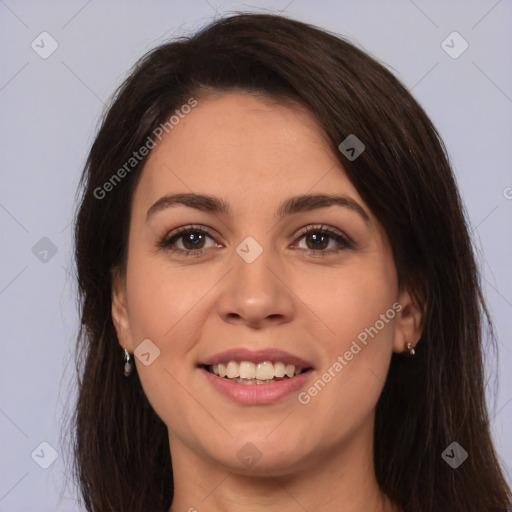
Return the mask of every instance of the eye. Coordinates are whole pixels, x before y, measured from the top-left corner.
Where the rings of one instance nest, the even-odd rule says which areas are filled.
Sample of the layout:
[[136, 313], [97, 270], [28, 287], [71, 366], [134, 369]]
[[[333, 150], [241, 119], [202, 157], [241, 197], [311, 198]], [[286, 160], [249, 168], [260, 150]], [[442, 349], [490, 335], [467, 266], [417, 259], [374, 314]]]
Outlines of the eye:
[[[307, 247], [302, 249], [307, 251], [311, 254], [319, 255], [323, 256], [327, 253], [337, 253], [345, 249], [353, 248], [353, 244], [347, 236], [336, 230], [328, 229], [322, 225], [313, 225], [305, 228], [299, 233], [299, 240], [304, 239]], [[334, 248], [328, 249], [329, 245], [329, 242], [334, 242]]]
[[[299, 232], [297, 240], [305, 239], [307, 248], [299, 247], [299, 249], [303, 250], [314, 256], [324, 256], [330, 253], [337, 253], [345, 249], [353, 248], [353, 244], [351, 240], [341, 232], [328, 229], [322, 225], [312, 225], [305, 228]], [[209, 239], [215, 242], [213, 236], [206, 230], [199, 226], [186, 226], [171, 233], [158, 242], [157, 246], [173, 253], [179, 253], [185, 256], [200, 256], [204, 250], [215, 246], [222, 247], [221, 245], [215, 243], [209, 247], [205, 247], [206, 240]], [[334, 245], [334, 248], [328, 248], [331, 241]]]
[[[186, 256], [199, 256], [206, 249], [205, 244], [207, 238], [213, 239], [209, 232], [197, 226], [187, 226], [167, 235], [158, 243], [158, 247], [176, 253], [181, 253]], [[177, 247], [181, 243], [182, 247]]]

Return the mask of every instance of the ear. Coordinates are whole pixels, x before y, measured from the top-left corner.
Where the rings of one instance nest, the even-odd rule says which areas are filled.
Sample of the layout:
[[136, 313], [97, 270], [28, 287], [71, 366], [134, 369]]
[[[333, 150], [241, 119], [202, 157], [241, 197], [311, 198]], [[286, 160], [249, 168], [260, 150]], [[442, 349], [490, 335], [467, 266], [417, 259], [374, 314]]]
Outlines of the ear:
[[112, 303], [111, 310], [113, 322], [117, 335], [119, 343], [122, 348], [126, 348], [131, 353], [133, 353], [133, 345], [129, 326], [127, 306], [126, 295], [126, 280], [123, 273], [120, 269], [116, 268], [111, 270], [112, 287], [112, 291], [111, 295], [112, 299]]
[[400, 309], [396, 306], [397, 313], [396, 317], [394, 341], [393, 348], [394, 352], [403, 353], [406, 349], [407, 343], [411, 343], [414, 348], [417, 344], [422, 334], [423, 322], [423, 306], [419, 304], [417, 300], [406, 290], [399, 293], [398, 302]]

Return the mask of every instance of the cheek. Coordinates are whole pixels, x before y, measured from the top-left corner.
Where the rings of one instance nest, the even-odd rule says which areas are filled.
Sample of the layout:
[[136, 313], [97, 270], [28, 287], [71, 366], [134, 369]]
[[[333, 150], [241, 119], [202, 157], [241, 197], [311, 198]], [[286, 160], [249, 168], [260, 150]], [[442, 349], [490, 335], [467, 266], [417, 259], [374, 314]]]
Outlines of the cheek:
[[378, 329], [382, 334], [381, 338], [385, 337], [389, 338], [392, 331], [392, 320], [382, 325], [380, 319], [392, 306], [397, 296], [396, 274], [393, 267], [386, 262], [375, 258], [375, 261], [363, 261], [359, 264], [340, 269], [335, 275], [327, 275], [321, 279], [307, 280], [307, 284], [300, 293], [308, 297], [308, 301], [324, 326], [323, 333], [324, 346], [332, 356], [335, 352], [347, 350], [352, 340], [379, 321]]
[[214, 285], [214, 278], [210, 280], [207, 274], [202, 274], [200, 278], [191, 278], [194, 270], [167, 265], [164, 258], [157, 257], [140, 252], [130, 256], [127, 272], [127, 285], [128, 307], [131, 329], [137, 341], [146, 338], [154, 339], [156, 343], [167, 343], [169, 339], [181, 339], [180, 335], [176, 337], [174, 333], [179, 332], [182, 324], [187, 315], [196, 311], [195, 306], [208, 289]]
[[307, 390], [307, 396], [303, 397], [303, 402], [310, 400], [310, 405], [320, 416], [325, 415], [324, 421], [335, 419], [346, 423], [346, 413], [350, 411], [355, 424], [362, 421], [375, 405], [381, 392], [386, 378], [393, 347], [394, 325], [396, 313], [392, 306], [396, 302], [397, 292], [396, 274], [391, 261], [375, 258], [373, 262], [366, 261], [362, 264], [339, 272], [335, 279], [331, 279], [325, 293], [309, 294], [310, 301], [317, 297], [315, 311], [327, 327], [318, 339], [323, 351], [322, 366], [315, 385]]
[[133, 253], [128, 261], [127, 280], [128, 311], [131, 335], [135, 349], [144, 340], [149, 339], [158, 348], [154, 349], [159, 355], [147, 366], [135, 356], [136, 367], [144, 392], [153, 408], [167, 425], [182, 424], [182, 428], [186, 428], [186, 418], [173, 415], [173, 411], [190, 409], [190, 396], [185, 391], [193, 362], [189, 357], [191, 348], [200, 336], [200, 330], [203, 322], [197, 318], [205, 314], [200, 299], [213, 284], [207, 275], [202, 275], [200, 279], [190, 279], [190, 274], [177, 268], [170, 268], [162, 258], [149, 257], [142, 252]]
[[[190, 321], [202, 313], [200, 299], [213, 284], [205, 274], [199, 279], [193, 279], [178, 268], [171, 268], [160, 258], [150, 257], [142, 252], [130, 254], [127, 270], [127, 291], [130, 328], [135, 348], [145, 339], [150, 339], [158, 348], [159, 354], [148, 367], [135, 357], [138, 374], [145, 394], [154, 410], [166, 425], [174, 430], [186, 432], [192, 428], [191, 422], [193, 417], [198, 414], [188, 392], [189, 384], [187, 380], [191, 369], [191, 362], [187, 355], [198, 337], [201, 321]], [[187, 411], [187, 414], [177, 414], [176, 411]]]

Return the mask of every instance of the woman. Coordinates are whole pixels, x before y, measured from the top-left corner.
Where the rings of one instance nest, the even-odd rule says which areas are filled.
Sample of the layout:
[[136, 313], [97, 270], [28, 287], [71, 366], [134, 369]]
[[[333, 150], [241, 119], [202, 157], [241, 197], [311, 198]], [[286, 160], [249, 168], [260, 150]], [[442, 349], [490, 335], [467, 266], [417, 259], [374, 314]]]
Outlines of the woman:
[[274, 15], [244, 14], [218, 20], [192, 37], [163, 45], [144, 56], [117, 93], [92, 147], [82, 180], [83, 194], [76, 221], [76, 256], [82, 308], [82, 331], [79, 339], [81, 376], [76, 414], [76, 471], [87, 511], [318, 510], [431, 512], [506, 511], [511, 499], [492, 444], [485, 402], [480, 319], [488, 320], [463, 210], [443, 144], [427, 116], [403, 86], [383, 66], [344, 40], [306, 24]]

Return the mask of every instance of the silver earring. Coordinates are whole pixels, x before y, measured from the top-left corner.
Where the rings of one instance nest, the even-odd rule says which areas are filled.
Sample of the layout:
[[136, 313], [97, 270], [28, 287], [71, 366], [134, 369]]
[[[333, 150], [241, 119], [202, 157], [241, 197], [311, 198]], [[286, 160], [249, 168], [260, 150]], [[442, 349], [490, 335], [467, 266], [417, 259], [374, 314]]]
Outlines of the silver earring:
[[131, 357], [129, 352], [128, 352], [126, 348], [124, 348], [124, 376], [127, 377], [132, 373], [133, 369], [133, 362], [131, 361]]
[[413, 346], [410, 342], [407, 342], [406, 347], [408, 351], [409, 356], [414, 356], [415, 354], [415, 350]]

